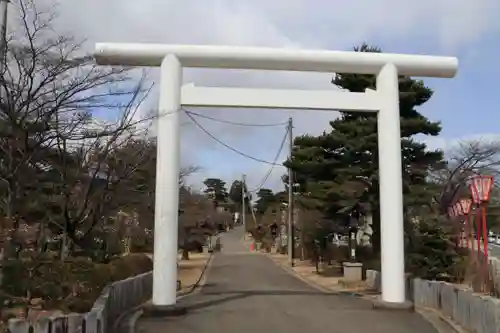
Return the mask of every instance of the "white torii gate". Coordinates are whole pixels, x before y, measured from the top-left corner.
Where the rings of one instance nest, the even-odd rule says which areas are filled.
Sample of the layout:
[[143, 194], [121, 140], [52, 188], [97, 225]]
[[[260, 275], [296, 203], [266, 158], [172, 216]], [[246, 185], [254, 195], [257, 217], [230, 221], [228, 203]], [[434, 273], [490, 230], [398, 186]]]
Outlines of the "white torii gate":
[[[178, 223], [178, 175], [180, 167], [180, 148], [179, 123], [181, 106], [206, 106], [305, 109], [378, 112], [378, 135], [380, 194], [382, 291], [381, 302], [394, 306], [405, 304], [404, 249], [402, 177], [398, 75], [410, 76], [450, 78], [455, 76], [458, 66], [457, 58], [416, 55], [309, 50], [221, 46], [102, 43], [97, 43], [95, 53], [97, 64], [108, 65], [161, 67], [161, 85], [158, 118], [156, 189], [153, 287], [152, 304], [160, 308], [176, 306]], [[377, 75], [376, 91], [369, 90], [364, 93], [356, 93], [325, 90], [320, 91], [198, 87], [187, 85], [182, 87], [182, 67], [272, 70], [352, 73]]]

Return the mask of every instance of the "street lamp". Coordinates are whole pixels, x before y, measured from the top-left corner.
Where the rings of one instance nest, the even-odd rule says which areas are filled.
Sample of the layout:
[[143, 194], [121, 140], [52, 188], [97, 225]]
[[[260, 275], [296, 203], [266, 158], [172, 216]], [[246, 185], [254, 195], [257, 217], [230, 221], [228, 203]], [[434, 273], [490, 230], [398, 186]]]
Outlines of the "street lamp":
[[[477, 227], [478, 255], [478, 263], [482, 272], [484, 277], [483, 284], [485, 291], [489, 290], [488, 267], [488, 235], [486, 221], [486, 206], [489, 200], [492, 186], [493, 184], [493, 176], [488, 176], [479, 175], [472, 178], [469, 187], [471, 191], [472, 198], [472, 202], [476, 207], [476, 223]], [[482, 259], [480, 248], [481, 227], [482, 225], [484, 259]]]
[[[486, 262], [488, 258], [488, 235], [486, 221], [486, 204], [488, 203], [493, 183], [493, 176], [488, 176], [480, 175], [472, 178], [469, 187], [471, 191], [472, 197], [472, 202], [476, 207], [476, 214], [477, 234], [478, 246], [480, 245], [481, 226], [482, 226], [483, 240], [483, 245]], [[478, 247], [478, 253], [479, 255], [480, 250]]]
[[473, 227], [471, 223], [470, 216], [470, 212], [472, 203], [472, 199], [460, 199], [459, 202], [462, 212], [464, 216], [466, 241], [466, 245], [468, 249], [472, 243], [472, 250], [474, 253], [474, 243], [471, 239], [473, 232]]
[[464, 214], [462, 207], [459, 201], [457, 201], [454, 205], [457, 218], [458, 228], [459, 228], [458, 237], [459, 237], [458, 241], [458, 245], [461, 247], [463, 246], [462, 242], [464, 231], [462, 226], [463, 220], [462, 222], [462, 217]]
[[454, 209], [452, 205], [447, 208], [448, 218], [450, 219], [454, 219], [455, 217]]
[[[448, 216], [452, 223], [452, 227], [455, 222], [455, 221], [460, 215], [460, 213], [458, 209], [457, 202], [455, 202], [448, 207]], [[457, 239], [456, 244], [456, 246], [459, 246], [459, 242]], [[459, 234], [458, 239], [460, 239], [460, 235]]]

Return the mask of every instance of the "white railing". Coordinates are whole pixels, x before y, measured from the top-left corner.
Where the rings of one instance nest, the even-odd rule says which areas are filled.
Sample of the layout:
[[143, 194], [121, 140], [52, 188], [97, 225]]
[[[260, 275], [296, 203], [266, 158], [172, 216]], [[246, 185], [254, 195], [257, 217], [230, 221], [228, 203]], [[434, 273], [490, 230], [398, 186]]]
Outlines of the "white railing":
[[[425, 280], [417, 278], [407, 280], [407, 294], [408, 300], [413, 301], [415, 308], [431, 308], [440, 312], [445, 316], [461, 326], [470, 332], [485, 333], [490, 333], [497, 332], [500, 325], [500, 300], [492, 296], [482, 295], [473, 292], [446, 282]], [[367, 270], [367, 283], [369, 287], [380, 292], [380, 273], [373, 270]]]

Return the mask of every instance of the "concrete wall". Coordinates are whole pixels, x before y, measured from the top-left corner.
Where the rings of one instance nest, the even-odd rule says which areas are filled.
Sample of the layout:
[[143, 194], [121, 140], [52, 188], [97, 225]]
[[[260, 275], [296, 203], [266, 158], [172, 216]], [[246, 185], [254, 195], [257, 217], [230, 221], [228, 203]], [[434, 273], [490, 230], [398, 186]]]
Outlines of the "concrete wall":
[[496, 257], [490, 257], [489, 259], [489, 263], [490, 275], [495, 288], [494, 287], [495, 292], [494, 296], [498, 298], [500, 298], [500, 260]]
[[[439, 311], [444, 315], [471, 332], [482, 333], [500, 333], [500, 299], [495, 297], [476, 294], [469, 290], [459, 289], [454, 285], [444, 282], [423, 280], [418, 279], [408, 279], [408, 298], [413, 302], [416, 307], [431, 308]], [[368, 270], [366, 276], [368, 286], [375, 290], [380, 291], [380, 273], [372, 270]]]
[[31, 323], [21, 319], [13, 319], [9, 320], [9, 333], [115, 333], [113, 327], [120, 316], [151, 298], [152, 290], [152, 272], [146, 273], [113, 283], [105, 288], [100, 296], [96, 301], [91, 311], [85, 314], [72, 314], [61, 316], [45, 318], [41, 318], [37, 322]]

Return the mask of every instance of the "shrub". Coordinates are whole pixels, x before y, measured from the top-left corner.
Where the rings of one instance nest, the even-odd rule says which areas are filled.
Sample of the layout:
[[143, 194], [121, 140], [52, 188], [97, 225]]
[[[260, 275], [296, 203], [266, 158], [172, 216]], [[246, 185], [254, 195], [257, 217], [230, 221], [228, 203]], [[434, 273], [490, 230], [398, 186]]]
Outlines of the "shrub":
[[451, 235], [436, 221], [431, 220], [427, 222], [421, 222], [417, 224], [409, 238], [407, 261], [408, 272], [415, 276], [425, 279], [432, 280], [441, 280], [453, 282], [457, 281], [463, 273], [458, 274], [457, 269], [463, 260], [462, 256], [451, 239]]
[[204, 240], [200, 239], [192, 239], [187, 242], [181, 247], [185, 250], [189, 252], [203, 252], [203, 250]]
[[262, 242], [264, 238], [266, 235], [266, 231], [264, 227], [260, 225], [258, 225], [258, 226], [250, 230], [250, 232], [253, 238], [256, 242]]
[[112, 281], [116, 281], [125, 279], [131, 276], [138, 275], [150, 271], [153, 267], [153, 263], [151, 259], [147, 256], [143, 254], [129, 254], [129, 255], [115, 259], [110, 262], [112, 272], [111, 277]]
[[138, 241], [133, 241], [131, 245], [131, 247], [130, 251], [133, 253], [148, 253], [153, 252], [153, 244], [150, 242], [145, 242], [147, 241], [142, 242]]
[[264, 239], [263, 237], [261, 248], [268, 253], [270, 253], [272, 248], [273, 242], [272, 238], [266, 237]]
[[45, 309], [58, 309], [70, 312], [85, 312], [90, 310], [93, 304], [107, 285], [114, 281], [120, 280], [152, 270], [152, 260], [144, 254], [133, 254], [113, 260], [108, 264], [92, 262], [90, 258], [79, 257], [75, 258], [69, 258], [65, 261], [55, 260], [46, 254], [35, 257], [26, 257], [15, 260], [6, 260], [3, 267], [3, 288], [8, 294], [9, 298], [16, 297], [18, 304], [26, 305], [34, 298], [41, 298]]

